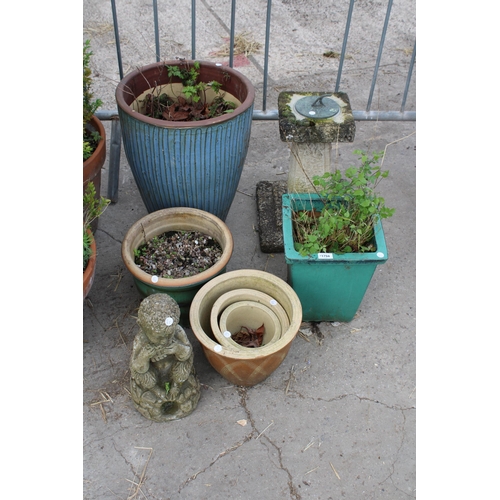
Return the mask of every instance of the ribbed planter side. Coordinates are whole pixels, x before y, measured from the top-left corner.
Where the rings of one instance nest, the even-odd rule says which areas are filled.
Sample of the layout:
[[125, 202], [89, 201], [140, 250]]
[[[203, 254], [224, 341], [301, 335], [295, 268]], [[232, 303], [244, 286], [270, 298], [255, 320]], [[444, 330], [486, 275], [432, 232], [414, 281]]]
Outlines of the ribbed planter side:
[[181, 129], [161, 128], [135, 120], [124, 112], [119, 112], [122, 129], [124, 149], [141, 196], [148, 212], [171, 207], [186, 207], [197, 208], [211, 213], [225, 221], [236, 192], [248, 149], [253, 107], [231, 121], [203, 128]]
[[206, 82], [217, 80], [223, 85], [223, 91], [229, 93], [242, 103], [232, 112], [216, 118], [190, 122], [177, 122], [150, 118], [131, 110], [135, 98], [156, 85], [167, 84], [170, 80], [164, 65], [178, 65], [180, 61], [168, 61], [144, 67], [126, 76], [117, 87], [116, 95], [125, 152], [141, 196], [148, 212], [173, 207], [188, 207], [200, 209], [215, 215], [225, 221], [238, 186], [249, 145], [255, 92], [252, 84], [245, 76], [233, 69], [206, 62], [200, 62], [200, 80]]

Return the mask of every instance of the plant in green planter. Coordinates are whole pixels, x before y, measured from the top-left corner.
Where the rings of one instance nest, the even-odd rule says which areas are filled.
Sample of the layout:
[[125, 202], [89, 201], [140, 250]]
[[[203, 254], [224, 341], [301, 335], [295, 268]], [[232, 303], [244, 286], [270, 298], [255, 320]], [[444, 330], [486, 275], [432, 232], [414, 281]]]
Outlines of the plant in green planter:
[[346, 170], [344, 176], [339, 169], [313, 178], [313, 184], [323, 203], [321, 211], [311, 210], [300, 210], [294, 213], [294, 229], [295, 247], [302, 256], [323, 252], [332, 252], [336, 254], [355, 252], [368, 252], [375, 251], [374, 226], [377, 219], [391, 217], [396, 209], [386, 207], [384, 198], [375, 192], [378, 183], [389, 175], [388, 170], [383, 171], [377, 163], [384, 153], [374, 153], [370, 159], [364, 151], [356, 150], [354, 154], [360, 155], [361, 166], [352, 166]]
[[86, 187], [83, 197], [83, 278], [84, 298], [86, 297], [91, 288], [95, 272], [96, 250], [96, 246], [91, 227], [93, 221], [100, 217], [111, 201], [103, 197], [97, 197], [95, 187], [93, 182], [89, 182]]
[[312, 178], [316, 193], [291, 193], [283, 195], [283, 235], [289, 281], [302, 302], [304, 321], [351, 321], [358, 309], [377, 265], [384, 263], [387, 259], [387, 251], [381, 219], [393, 216], [395, 209], [386, 207], [384, 198], [375, 192], [378, 183], [388, 176], [388, 171], [383, 171], [377, 163], [384, 156], [380, 152], [370, 156], [356, 149], [355, 154], [359, 155], [360, 166], [348, 168], [343, 175], [339, 170]]
[[126, 156], [142, 199], [149, 213], [164, 209], [178, 207], [189, 207], [209, 212], [224, 221], [234, 199], [248, 149], [253, 113], [255, 90], [250, 81], [242, 74], [232, 68], [210, 62], [183, 60], [174, 60], [155, 63], [141, 67], [125, 76], [116, 88], [116, 98]]

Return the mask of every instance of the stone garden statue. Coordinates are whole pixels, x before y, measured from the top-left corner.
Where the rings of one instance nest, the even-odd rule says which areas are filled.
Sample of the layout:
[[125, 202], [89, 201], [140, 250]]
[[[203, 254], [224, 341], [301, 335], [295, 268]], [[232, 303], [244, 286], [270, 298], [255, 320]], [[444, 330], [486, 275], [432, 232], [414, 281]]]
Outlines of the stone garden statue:
[[178, 304], [168, 294], [158, 293], [149, 296], [143, 300], [139, 308], [138, 319], [140, 330], [134, 340], [130, 365], [132, 398], [137, 409], [144, 417], [157, 422], [175, 420], [189, 415], [196, 407], [200, 397], [200, 387], [193, 364], [193, 350], [185, 331], [178, 324], [180, 317], [180, 310]]

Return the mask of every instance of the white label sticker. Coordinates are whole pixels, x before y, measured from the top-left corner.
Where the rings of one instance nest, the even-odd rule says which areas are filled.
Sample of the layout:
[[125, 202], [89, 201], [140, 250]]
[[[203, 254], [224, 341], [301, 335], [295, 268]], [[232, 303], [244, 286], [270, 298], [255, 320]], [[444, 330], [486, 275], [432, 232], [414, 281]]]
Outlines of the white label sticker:
[[273, 298], [270, 302], [270, 305], [275, 306], [279, 303], [274, 299]]
[[157, 277], [159, 276], [152, 276], [151, 280], [153, 283], [157, 283], [159, 278]]
[[217, 343], [214, 347], [214, 351], [218, 353], [222, 351], [222, 346], [218, 344]]
[[226, 331], [223, 332], [224, 337], [229, 338], [231, 337], [231, 332], [230, 332], [226, 330]]
[[333, 253], [318, 253], [318, 260], [332, 260], [333, 258]]
[[165, 323], [167, 326], [171, 326], [174, 322], [173, 318], [169, 317], [167, 317], [165, 321]]
[[378, 252], [377, 255], [377, 257], [382, 258], [386, 257], [385, 256], [383, 252]]

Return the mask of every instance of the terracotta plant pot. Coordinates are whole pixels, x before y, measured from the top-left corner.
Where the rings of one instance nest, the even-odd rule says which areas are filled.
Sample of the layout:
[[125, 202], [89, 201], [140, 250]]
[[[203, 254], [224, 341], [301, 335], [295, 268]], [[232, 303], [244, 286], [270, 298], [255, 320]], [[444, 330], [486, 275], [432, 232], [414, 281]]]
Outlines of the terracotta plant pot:
[[94, 279], [96, 267], [96, 246], [95, 239], [92, 234], [92, 232], [88, 229], [88, 233], [92, 235], [92, 239], [91, 246], [92, 254], [89, 259], [87, 266], [83, 272], [83, 301], [86, 298], [92, 286]]
[[[281, 326], [280, 337], [289, 328], [290, 322], [287, 313], [279, 303], [272, 297], [262, 292], [251, 289], [242, 289], [226, 293], [219, 297], [214, 304], [211, 311], [211, 324], [212, 332], [219, 343], [228, 347], [235, 347], [234, 341], [228, 340], [224, 335], [219, 323], [222, 315], [231, 305], [241, 301], [251, 301], [255, 303], [261, 304], [271, 309], [276, 314]], [[237, 345], [237, 348], [242, 348], [242, 346]]]
[[[224, 221], [234, 198], [248, 149], [252, 122], [255, 91], [253, 85], [244, 75], [229, 67], [209, 62], [200, 62], [199, 80], [206, 83], [213, 81], [219, 82], [228, 99], [240, 104], [233, 112], [213, 118], [195, 121], [173, 121], [151, 118], [139, 112], [141, 99], [158, 86], [162, 86], [161, 92], [168, 92], [172, 85], [181, 84], [178, 77], [169, 78], [166, 66], [179, 66], [179, 60], [171, 60], [142, 67], [125, 76], [116, 88], [116, 98], [121, 126], [124, 149], [142, 199], [149, 213], [169, 207], [193, 207], [212, 213]], [[183, 66], [193, 67], [194, 61], [184, 61]]]
[[[240, 301], [232, 304], [225, 309], [221, 314], [218, 331], [213, 331], [217, 340], [222, 340], [221, 345], [225, 345], [237, 349], [261, 349], [267, 345], [277, 341], [281, 336], [282, 330], [281, 324], [277, 316], [269, 307], [253, 301]], [[257, 347], [245, 347], [237, 343], [232, 337], [244, 327], [256, 330], [262, 326], [264, 327], [264, 333], [261, 346]]]
[[[176, 301], [181, 309], [181, 323], [188, 327], [189, 309], [192, 299], [201, 287], [216, 276], [224, 272], [233, 252], [233, 240], [231, 232], [224, 222], [217, 217], [205, 211], [186, 207], [178, 207], [160, 210], [147, 215], [131, 226], [122, 242], [122, 258], [125, 265], [133, 277], [138, 291], [145, 297], [155, 293], [167, 293]], [[210, 236], [218, 242], [222, 249], [222, 255], [219, 261], [210, 268], [196, 275], [177, 279], [169, 279], [151, 275], [140, 269], [135, 263], [134, 251], [148, 240], [169, 231], [197, 231]]]
[[[231, 383], [243, 386], [252, 386], [261, 382], [274, 372], [284, 360], [299, 329], [302, 319], [302, 307], [296, 294], [286, 282], [267, 272], [255, 270], [238, 270], [226, 273], [213, 279], [202, 287], [194, 297], [191, 305], [190, 314], [191, 329], [201, 344], [206, 358], [215, 370]], [[211, 312], [215, 301], [225, 293], [249, 288], [265, 293], [279, 302], [286, 312], [290, 323], [288, 328], [278, 341], [258, 349], [247, 349], [234, 351], [222, 346], [216, 341], [211, 328]]]
[[[96, 194], [96, 198], [100, 198], [101, 186], [101, 173], [106, 157], [106, 136], [104, 127], [101, 121], [97, 117], [93, 116], [88, 126], [92, 131], [97, 131], [102, 138], [92, 156], [83, 162], [83, 193], [90, 180], [94, 183]], [[98, 217], [91, 224], [92, 231], [95, 233], [98, 226]]]

